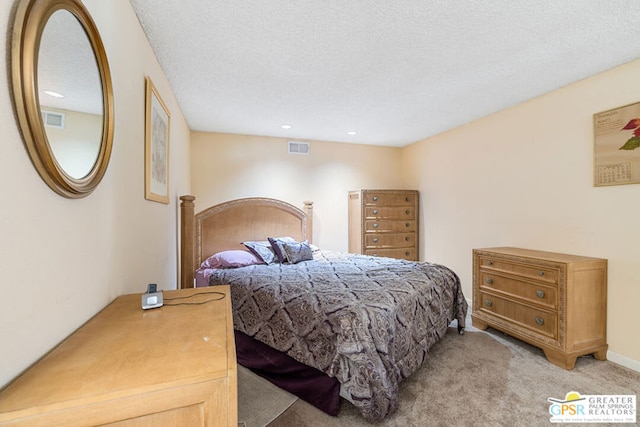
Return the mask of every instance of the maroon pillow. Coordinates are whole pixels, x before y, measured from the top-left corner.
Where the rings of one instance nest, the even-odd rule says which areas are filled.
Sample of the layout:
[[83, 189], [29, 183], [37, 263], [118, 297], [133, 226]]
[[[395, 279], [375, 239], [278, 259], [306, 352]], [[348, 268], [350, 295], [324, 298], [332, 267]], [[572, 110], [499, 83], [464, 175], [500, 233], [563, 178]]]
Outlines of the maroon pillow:
[[201, 268], [234, 268], [257, 264], [261, 264], [265, 263], [249, 251], [241, 250], [229, 250], [216, 253], [208, 258], [201, 264]]

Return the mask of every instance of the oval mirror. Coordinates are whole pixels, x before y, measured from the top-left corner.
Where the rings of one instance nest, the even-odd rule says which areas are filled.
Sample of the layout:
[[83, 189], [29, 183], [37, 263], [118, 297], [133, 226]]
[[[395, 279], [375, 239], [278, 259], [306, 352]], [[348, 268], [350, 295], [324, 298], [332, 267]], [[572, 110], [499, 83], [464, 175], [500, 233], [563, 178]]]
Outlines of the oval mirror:
[[112, 148], [114, 111], [111, 77], [105, 51], [96, 26], [82, 3], [77, 0], [24, 0], [19, 4], [14, 25], [12, 45], [12, 73], [15, 108], [25, 145], [33, 163], [43, 180], [57, 193], [70, 198], [84, 197], [91, 193], [102, 179], [107, 168]]

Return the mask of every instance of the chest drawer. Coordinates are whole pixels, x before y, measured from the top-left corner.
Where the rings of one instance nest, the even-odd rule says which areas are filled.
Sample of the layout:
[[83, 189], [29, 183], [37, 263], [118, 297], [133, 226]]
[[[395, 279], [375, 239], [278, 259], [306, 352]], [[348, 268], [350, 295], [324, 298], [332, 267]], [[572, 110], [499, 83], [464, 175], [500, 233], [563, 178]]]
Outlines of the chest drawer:
[[400, 248], [386, 249], [382, 248], [366, 249], [364, 252], [365, 255], [384, 257], [388, 257], [408, 260], [417, 261], [417, 253], [415, 248], [407, 247], [409, 248]]
[[409, 219], [416, 219], [415, 208], [411, 206], [406, 207], [365, 207], [365, 218], [372, 219], [392, 219], [396, 220]]
[[372, 233], [365, 235], [365, 244], [366, 248], [385, 248], [394, 247], [398, 248], [407, 247], [411, 247], [415, 245], [416, 236], [415, 233], [398, 233], [378, 234]]
[[552, 310], [557, 309], [557, 287], [523, 281], [497, 275], [490, 272], [481, 272], [479, 286], [482, 291], [489, 292], [504, 296], [523, 300], [528, 303], [539, 305]]
[[416, 202], [417, 198], [416, 194], [412, 193], [392, 192], [382, 192], [368, 191], [363, 194], [363, 200], [365, 205], [394, 206], [414, 206]]
[[365, 232], [414, 232], [416, 229], [416, 220], [396, 221], [391, 221], [383, 220], [379, 221], [373, 220], [366, 220], [365, 223]]
[[480, 295], [481, 300], [480, 311], [486, 311], [503, 318], [508, 321], [553, 339], [557, 339], [557, 314], [548, 312], [516, 303], [496, 296], [481, 292]]
[[481, 258], [480, 263], [480, 268], [484, 271], [494, 271], [507, 273], [520, 276], [545, 282], [558, 284], [558, 271], [552, 268], [546, 266], [528, 265], [515, 262], [491, 258]]

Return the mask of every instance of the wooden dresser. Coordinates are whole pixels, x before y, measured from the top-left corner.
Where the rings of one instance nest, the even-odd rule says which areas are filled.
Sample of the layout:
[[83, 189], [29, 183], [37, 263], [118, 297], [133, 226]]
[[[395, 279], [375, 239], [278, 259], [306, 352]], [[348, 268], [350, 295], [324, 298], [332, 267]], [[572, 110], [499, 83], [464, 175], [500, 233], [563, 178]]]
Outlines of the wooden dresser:
[[142, 311], [140, 294], [126, 295], [118, 298], [0, 392], [0, 425], [23, 426], [63, 426], [99, 425], [138, 426], [237, 426], [237, 372], [229, 290], [227, 286], [163, 292], [166, 306]]
[[603, 259], [506, 247], [500, 248], [478, 249], [473, 251], [473, 303], [472, 320], [475, 327], [483, 330], [490, 326], [542, 349], [550, 362], [566, 369], [573, 369], [578, 356], [593, 354], [597, 360], [606, 360], [607, 280], [607, 260]]
[[391, 257], [419, 261], [418, 207], [419, 195], [417, 190], [368, 190], [349, 191], [349, 252], [369, 255]]

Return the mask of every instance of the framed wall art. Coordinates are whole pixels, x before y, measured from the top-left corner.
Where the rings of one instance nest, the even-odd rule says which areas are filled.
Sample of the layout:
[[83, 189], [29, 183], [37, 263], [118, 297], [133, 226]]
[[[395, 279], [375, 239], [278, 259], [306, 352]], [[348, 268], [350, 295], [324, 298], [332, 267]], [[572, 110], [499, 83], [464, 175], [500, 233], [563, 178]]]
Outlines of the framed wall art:
[[146, 77], [145, 81], [146, 89], [145, 139], [145, 199], [168, 204], [169, 202], [169, 170], [170, 118], [170, 113], [157, 91], [150, 78]]
[[605, 186], [640, 183], [640, 102], [594, 114], [594, 186]]

